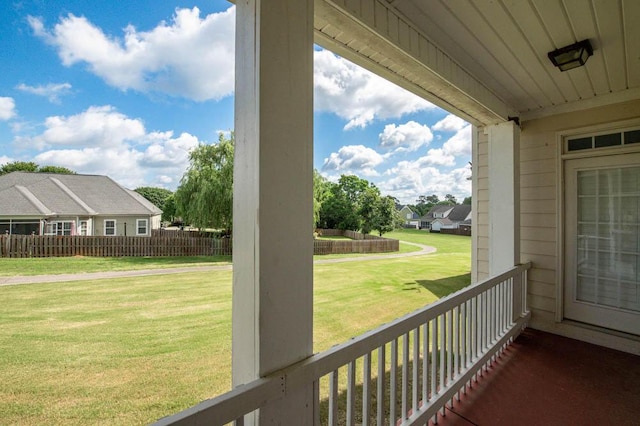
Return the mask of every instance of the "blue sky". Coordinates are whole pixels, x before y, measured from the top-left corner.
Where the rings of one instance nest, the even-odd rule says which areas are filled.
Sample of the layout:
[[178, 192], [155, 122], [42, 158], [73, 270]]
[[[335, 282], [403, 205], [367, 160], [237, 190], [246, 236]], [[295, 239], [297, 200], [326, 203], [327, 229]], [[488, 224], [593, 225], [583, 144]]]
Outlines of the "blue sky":
[[[188, 165], [188, 151], [199, 143], [216, 143], [219, 132], [233, 130], [233, 107], [235, 6], [223, 0], [196, 1], [140, 0], [130, 2], [70, 0], [7, 0], [0, 3], [0, 165], [10, 161], [34, 161], [41, 165], [60, 165], [82, 173], [108, 175], [126, 187], [159, 186], [174, 190]], [[314, 52], [314, 167], [332, 181], [342, 174], [354, 174], [375, 183], [385, 195], [393, 195], [404, 203], [412, 203], [420, 195], [453, 193], [460, 201], [470, 193], [471, 130], [467, 123], [318, 46]]]

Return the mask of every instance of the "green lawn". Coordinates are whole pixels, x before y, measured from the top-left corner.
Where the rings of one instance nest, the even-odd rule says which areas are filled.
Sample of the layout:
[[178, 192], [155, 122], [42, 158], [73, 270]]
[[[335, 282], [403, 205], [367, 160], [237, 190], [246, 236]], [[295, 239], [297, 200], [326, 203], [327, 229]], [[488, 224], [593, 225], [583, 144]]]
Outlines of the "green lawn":
[[231, 256], [192, 256], [170, 257], [88, 257], [77, 256], [61, 258], [0, 258], [0, 276], [36, 275], [110, 271], [117, 271], [141, 269], [152, 269], [190, 266], [231, 264]]
[[[220, 271], [164, 276], [0, 287], [0, 378], [0, 424], [46, 425], [61, 424], [145, 424], [228, 390], [230, 386], [231, 271]], [[399, 231], [388, 236], [438, 247], [438, 253], [408, 258], [368, 261], [315, 265], [314, 350], [320, 351], [418, 308], [468, 284], [470, 264], [470, 241], [468, 237], [446, 236], [415, 231]], [[71, 259], [57, 259], [60, 266]]]

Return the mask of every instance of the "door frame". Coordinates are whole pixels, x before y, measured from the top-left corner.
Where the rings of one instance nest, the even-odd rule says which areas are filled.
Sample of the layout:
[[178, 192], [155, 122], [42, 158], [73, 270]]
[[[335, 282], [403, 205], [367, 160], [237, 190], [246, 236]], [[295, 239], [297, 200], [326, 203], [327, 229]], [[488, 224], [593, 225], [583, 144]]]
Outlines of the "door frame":
[[[596, 303], [582, 302], [575, 300], [577, 265], [577, 226], [578, 204], [574, 197], [576, 195], [578, 182], [576, 178], [579, 171], [634, 167], [640, 167], [640, 153], [621, 153], [617, 155], [613, 155], [567, 160], [564, 167], [565, 179], [565, 245], [564, 296], [564, 305], [565, 315], [567, 319], [626, 333], [640, 335], [637, 325], [640, 321], [640, 313]], [[569, 223], [574, 220], [570, 226]]]
[[566, 142], [568, 138], [585, 135], [594, 135], [640, 128], [640, 117], [627, 120], [563, 130], [555, 132], [556, 146], [556, 208], [558, 213], [556, 217], [556, 242], [557, 250], [556, 261], [555, 316], [556, 323], [563, 323], [582, 324], [587, 327], [604, 331], [610, 330], [603, 327], [586, 323], [580, 323], [565, 317], [565, 270], [566, 266], [565, 255], [567, 249], [565, 241], [565, 231], [566, 209], [565, 201], [566, 195], [565, 170], [565, 164], [568, 160], [594, 157], [598, 158], [633, 153], [640, 153], [640, 144], [607, 148], [596, 148], [582, 151], [568, 152]]

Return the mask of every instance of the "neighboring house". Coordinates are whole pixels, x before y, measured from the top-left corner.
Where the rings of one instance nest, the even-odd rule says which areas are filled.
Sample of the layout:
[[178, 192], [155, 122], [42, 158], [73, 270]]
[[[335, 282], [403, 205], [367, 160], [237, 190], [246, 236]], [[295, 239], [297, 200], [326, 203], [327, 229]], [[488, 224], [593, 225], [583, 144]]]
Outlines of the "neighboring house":
[[14, 172], [0, 176], [0, 233], [9, 234], [121, 236], [151, 236], [151, 229], [160, 228], [161, 210], [136, 192], [125, 188], [106, 176], [88, 175], [69, 175], [42, 173]]
[[422, 229], [431, 230], [432, 224], [434, 220], [446, 218], [453, 209], [454, 206], [448, 205], [437, 205], [432, 207], [430, 211], [425, 215], [420, 218], [420, 226]]
[[443, 229], [458, 229], [464, 220], [471, 220], [471, 205], [456, 205], [445, 213], [446, 217], [439, 217], [431, 222], [431, 232], [439, 232]]
[[409, 206], [406, 205], [399, 209], [400, 216], [403, 220], [404, 226], [407, 227], [418, 228], [420, 225], [420, 219], [419, 215], [412, 210]]

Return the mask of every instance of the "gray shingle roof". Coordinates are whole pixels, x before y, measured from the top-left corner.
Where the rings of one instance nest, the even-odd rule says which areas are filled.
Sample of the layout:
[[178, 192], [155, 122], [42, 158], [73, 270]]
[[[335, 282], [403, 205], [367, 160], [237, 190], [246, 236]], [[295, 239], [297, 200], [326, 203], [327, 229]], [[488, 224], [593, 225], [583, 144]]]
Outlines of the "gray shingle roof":
[[56, 215], [90, 216], [97, 215], [154, 215], [161, 214], [161, 210], [140, 195], [121, 186], [107, 176], [89, 175], [68, 175], [44, 173], [15, 172], [0, 176], [0, 215], [6, 216], [13, 215], [46, 215], [46, 209]]
[[434, 218], [434, 214], [437, 213], [442, 213], [447, 212], [447, 211], [452, 209], [453, 206], [449, 205], [436, 205], [432, 207], [430, 211], [421, 218], [422, 221], [432, 221]]
[[453, 222], [461, 222], [465, 220], [471, 211], [471, 205], [456, 205], [447, 217]]

